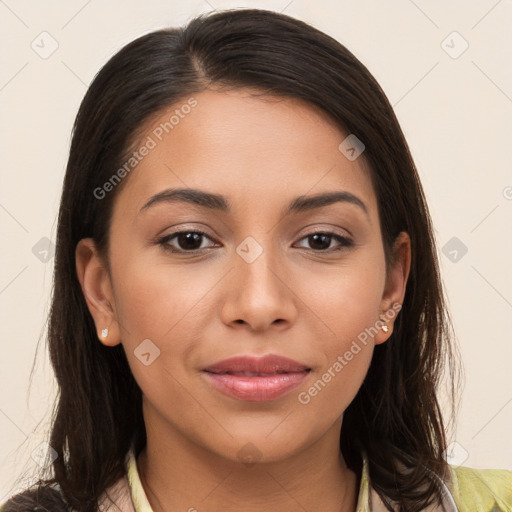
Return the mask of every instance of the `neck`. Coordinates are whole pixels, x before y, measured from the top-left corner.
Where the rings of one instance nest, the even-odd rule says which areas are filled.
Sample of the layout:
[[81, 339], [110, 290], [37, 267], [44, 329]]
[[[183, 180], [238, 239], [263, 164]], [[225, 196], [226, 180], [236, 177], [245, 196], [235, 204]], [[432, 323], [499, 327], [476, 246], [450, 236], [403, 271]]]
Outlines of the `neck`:
[[237, 511], [254, 512], [264, 510], [268, 512], [295, 512], [299, 510], [330, 512], [355, 512], [357, 500], [357, 476], [346, 465], [339, 449], [340, 420], [324, 436], [308, 447], [283, 459], [271, 461], [260, 460], [254, 463], [245, 463], [222, 456], [194, 443], [176, 431], [167, 431], [165, 436], [158, 436], [155, 431], [147, 431], [147, 445], [137, 459], [138, 470], [143, 487], [154, 512], [195, 511]]

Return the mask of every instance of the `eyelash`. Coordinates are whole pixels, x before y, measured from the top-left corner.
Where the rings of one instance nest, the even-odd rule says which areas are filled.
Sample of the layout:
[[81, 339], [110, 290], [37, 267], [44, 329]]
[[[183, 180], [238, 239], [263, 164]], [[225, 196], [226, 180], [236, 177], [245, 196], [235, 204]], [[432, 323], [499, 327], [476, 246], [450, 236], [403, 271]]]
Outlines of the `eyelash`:
[[[208, 234], [199, 230], [185, 230], [183, 231], [178, 231], [160, 238], [155, 242], [160, 245], [161, 245], [163, 249], [172, 253], [191, 254], [198, 254], [208, 248], [189, 250], [178, 249], [169, 245], [169, 241], [181, 234], [188, 234], [192, 233], [201, 235], [211, 240]], [[352, 247], [354, 244], [352, 240], [346, 237], [340, 235], [334, 232], [324, 231], [315, 231], [303, 236], [300, 240], [307, 238], [316, 234], [326, 235], [336, 240], [341, 244], [339, 248], [331, 249], [321, 250], [309, 249], [315, 253], [330, 253], [335, 252]]]

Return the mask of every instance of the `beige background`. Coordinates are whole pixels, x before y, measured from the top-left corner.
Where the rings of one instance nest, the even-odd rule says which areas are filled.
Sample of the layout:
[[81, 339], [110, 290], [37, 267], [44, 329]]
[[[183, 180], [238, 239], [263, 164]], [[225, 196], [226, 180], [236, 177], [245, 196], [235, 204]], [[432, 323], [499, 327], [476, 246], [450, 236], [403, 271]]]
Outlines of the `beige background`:
[[[0, 379], [0, 498], [6, 495], [20, 471], [36, 465], [30, 454], [46, 438], [50, 399], [54, 392], [53, 379], [46, 353], [44, 330], [49, 304], [53, 258], [44, 263], [44, 236], [54, 242], [59, 199], [73, 120], [88, 83], [108, 58], [127, 42], [153, 29], [182, 24], [199, 12], [238, 6], [270, 8], [303, 19], [344, 43], [372, 72], [392, 102], [421, 174], [436, 229], [443, 276], [465, 369], [465, 381], [457, 427], [451, 438], [456, 448], [451, 454], [453, 463], [482, 468], [498, 467], [512, 469], [512, 381], [511, 376], [512, 262], [512, 0], [488, 0], [465, 2], [394, 0], [390, 2], [289, 0], [230, 2], [222, 0], [172, 1], [53, 1], [1, 0], [0, 8], [3, 60], [0, 70], [1, 139], [0, 210], [1, 241], [0, 294], [2, 357]], [[453, 245], [441, 250], [453, 236], [469, 250], [464, 255]], [[28, 382], [35, 356], [32, 387]], [[53, 44], [59, 47], [49, 56]]]

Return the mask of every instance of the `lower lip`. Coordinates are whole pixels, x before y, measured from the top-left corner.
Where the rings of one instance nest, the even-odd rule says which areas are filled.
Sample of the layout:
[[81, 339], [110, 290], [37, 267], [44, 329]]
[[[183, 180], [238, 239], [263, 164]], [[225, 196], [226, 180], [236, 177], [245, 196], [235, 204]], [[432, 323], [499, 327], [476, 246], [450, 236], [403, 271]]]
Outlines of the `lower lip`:
[[206, 376], [211, 385], [219, 391], [231, 397], [242, 400], [255, 402], [275, 400], [285, 395], [302, 383], [309, 373], [309, 371], [263, 376], [240, 376], [225, 374], [216, 374], [204, 371]]

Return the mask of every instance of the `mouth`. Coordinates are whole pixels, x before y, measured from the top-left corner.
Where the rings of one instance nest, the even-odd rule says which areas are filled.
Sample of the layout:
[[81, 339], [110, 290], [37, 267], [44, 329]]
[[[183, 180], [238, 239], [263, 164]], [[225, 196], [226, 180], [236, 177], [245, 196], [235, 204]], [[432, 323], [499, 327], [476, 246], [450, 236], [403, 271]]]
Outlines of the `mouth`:
[[225, 360], [220, 361], [202, 370], [208, 384], [214, 389], [231, 398], [253, 402], [257, 402], [277, 400], [289, 393], [303, 382], [312, 370], [309, 366], [289, 358], [274, 354], [269, 354], [262, 357], [256, 357], [249, 355], [236, 356]]
[[303, 371], [310, 370], [309, 366], [289, 358], [274, 354], [269, 354], [262, 357], [256, 357], [249, 355], [245, 355], [235, 356], [215, 363], [205, 368], [204, 371], [217, 374], [239, 374], [245, 376], [254, 376], [301, 372]]
[[[204, 370], [205, 372], [210, 373], [217, 375], [230, 375], [242, 377], [266, 377], [278, 375], [288, 374], [295, 373], [300, 373], [298, 372], [281, 371], [271, 372], [263, 372], [241, 371], [224, 371], [222, 372], [218, 371]], [[310, 367], [300, 371], [307, 371], [307, 372], [311, 371]]]

